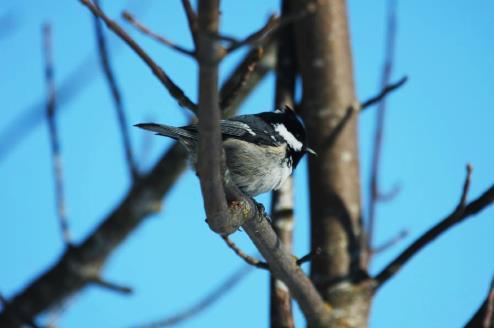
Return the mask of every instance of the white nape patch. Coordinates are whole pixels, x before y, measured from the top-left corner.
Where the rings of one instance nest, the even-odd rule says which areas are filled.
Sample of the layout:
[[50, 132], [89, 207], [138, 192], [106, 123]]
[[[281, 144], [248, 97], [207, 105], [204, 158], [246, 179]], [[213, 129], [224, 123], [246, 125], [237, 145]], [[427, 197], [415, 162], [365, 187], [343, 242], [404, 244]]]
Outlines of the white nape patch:
[[296, 151], [301, 151], [303, 146], [302, 142], [301, 142], [295, 138], [293, 134], [287, 130], [286, 126], [283, 124], [273, 124], [274, 128], [286, 141], [291, 148]]
[[249, 125], [246, 124], [241, 122], [238, 122], [238, 124], [244, 128], [247, 132], [253, 136], [257, 135], [256, 134], [249, 126]]

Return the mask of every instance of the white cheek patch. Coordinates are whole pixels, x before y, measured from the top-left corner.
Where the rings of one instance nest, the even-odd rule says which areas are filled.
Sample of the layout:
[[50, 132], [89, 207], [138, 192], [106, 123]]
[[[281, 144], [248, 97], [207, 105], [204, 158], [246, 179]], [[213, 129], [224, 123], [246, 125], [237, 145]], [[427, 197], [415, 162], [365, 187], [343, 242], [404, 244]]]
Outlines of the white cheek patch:
[[282, 124], [273, 124], [274, 128], [286, 141], [290, 147], [291, 148], [296, 151], [301, 151], [303, 146], [302, 142], [301, 142], [295, 138], [293, 134], [287, 130], [286, 126]]

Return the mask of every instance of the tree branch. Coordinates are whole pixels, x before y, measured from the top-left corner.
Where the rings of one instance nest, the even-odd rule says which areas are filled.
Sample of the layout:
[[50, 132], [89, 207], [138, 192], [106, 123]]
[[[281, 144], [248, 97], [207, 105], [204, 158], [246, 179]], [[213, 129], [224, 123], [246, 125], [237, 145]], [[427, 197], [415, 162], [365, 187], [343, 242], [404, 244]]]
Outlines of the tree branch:
[[488, 189], [478, 198], [466, 205], [465, 202], [469, 189], [471, 172], [471, 167], [467, 165], [467, 174], [459, 203], [453, 212], [425, 233], [420, 237], [406, 249], [394, 260], [383, 269], [374, 279], [376, 283], [375, 289], [378, 289], [392, 277], [414, 256], [436, 238], [458, 223], [476, 214], [485, 208], [491, 205], [494, 201], [494, 185]]
[[[187, 154], [183, 147], [175, 143], [162, 157], [150, 172], [134, 183], [123, 200], [108, 217], [104, 218], [101, 223], [87, 238], [81, 245], [75, 245], [64, 252], [56, 263], [31, 282], [10, 301], [11, 305], [0, 313], [0, 327], [19, 326], [25, 321], [19, 319], [14, 310], [18, 308], [25, 317], [32, 318], [54, 305], [58, 304], [87, 285], [89, 277], [81, 276], [80, 272], [90, 272], [93, 277], [98, 275], [101, 268], [105, 263], [112, 251], [116, 249], [144, 220], [149, 213], [153, 213], [159, 210], [161, 199], [165, 197], [180, 175], [185, 170]], [[256, 84], [273, 68], [272, 62], [264, 58], [256, 68], [256, 72], [251, 76], [246, 88], [242, 92], [226, 114], [231, 114], [251, 92]], [[245, 58], [233, 72], [224, 85], [231, 82], [245, 63]]]
[[101, 277], [97, 276], [98, 277], [90, 278], [89, 277], [88, 282], [96, 285], [109, 290], [112, 291], [119, 293], [128, 295], [132, 293], [132, 288], [125, 286], [120, 285], [103, 279]]
[[[379, 185], [380, 167], [383, 140], [384, 138], [384, 130], [386, 107], [386, 102], [384, 96], [378, 103], [376, 124], [374, 134], [373, 146], [370, 173], [371, 176], [369, 185], [370, 197], [369, 208], [367, 220], [367, 245], [368, 257], [367, 261], [371, 261], [373, 253], [372, 252], [377, 207], [381, 194]], [[381, 88], [385, 90], [387, 85], [389, 85], [393, 69], [395, 49], [397, 24], [396, 13], [396, 0], [388, 1], [388, 16], [386, 36], [385, 47], [385, 61], [382, 74]]]
[[128, 35], [120, 26], [119, 24], [105, 15], [103, 11], [89, 0], [79, 0], [84, 5], [91, 11], [93, 15], [100, 18], [105, 22], [106, 26], [122, 39], [128, 46], [132, 48], [137, 55], [146, 63], [153, 73], [165, 87], [173, 98], [178, 102], [180, 106], [187, 108], [194, 112], [197, 110], [197, 105], [193, 102], [187, 96], [179, 86], [175, 84], [160, 66], [137, 44], [135, 40]]
[[198, 21], [196, 13], [195, 13], [189, 0], [182, 0], [182, 4], [188, 21], [188, 25], [192, 36], [195, 47], [197, 50], [198, 40]]
[[70, 233], [66, 211], [64, 192], [63, 173], [62, 159], [58, 132], [58, 128], [56, 122], [56, 89], [54, 79], [54, 73], [52, 47], [52, 38], [51, 27], [48, 23], [43, 26], [43, 45], [45, 65], [45, 77], [47, 89], [47, 95], [46, 116], [48, 123], [54, 175], [57, 214], [63, 240], [66, 246], [70, 248], [71, 241]]
[[222, 238], [228, 246], [230, 248], [241, 258], [248, 264], [254, 267], [262, 269], [269, 270], [269, 267], [267, 263], [254, 258], [248, 255], [244, 252], [230, 239], [226, 236], [221, 236]]
[[[129, 127], [123, 106], [121, 94], [116, 82], [115, 75], [111, 67], [110, 61], [110, 57], [105, 36], [104, 33], [102, 23], [98, 17], [94, 16], [95, 32], [96, 33], [97, 45], [101, 65], [112, 96], [117, 116], [122, 140], [127, 163], [129, 169], [130, 175], [133, 180], [137, 179], [139, 175], [133, 155], [128, 128]], [[95, 0], [95, 5], [100, 8], [100, 0]]]
[[487, 328], [494, 328], [494, 277], [491, 281], [490, 287], [487, 295], [484, 301], [470, 320], [466, 323], [465, 328], [480, 328], [478, 327]]
[[195, 57], [195, 52], [185, 48], [177, 45], [171, 41], [156, 33], [152, 31], [141, 23], [128, 11], [124, 11], [121, 16], [129, 23], [142, 33], [150, 37], [160, 43], [171, 48], [172, 49], [178, 52], [188, 56]]
[[148, 324], [136, 326], [141, 328], [150, 327], [168, 327], [175, 326], [198, 315], [215, 304], [224, 296], [231, 291], [252, 271], [251, 267], [242, 265], [242, 267], [235, 271], [220, 284], [194, 304], [187, 308], [158, 321]]

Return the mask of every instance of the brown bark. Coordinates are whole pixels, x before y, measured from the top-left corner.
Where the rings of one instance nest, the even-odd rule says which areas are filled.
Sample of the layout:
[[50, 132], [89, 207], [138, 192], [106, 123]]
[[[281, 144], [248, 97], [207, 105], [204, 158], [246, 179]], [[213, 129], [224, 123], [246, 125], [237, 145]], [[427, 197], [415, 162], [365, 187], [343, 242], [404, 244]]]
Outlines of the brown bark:
[[[275, 106], [278, 107], [285, 105], [294, 108], [294, 101], [296, 66], [295, 51], [293, 41], [293, 25], [287, 25], [278, 32], [278, 46], [276, 70], [276, 83]], [[291, 176], [280, 189], [272, 193], [272, 220], [274, 229], [287, 250], [292, 250], [292, 245], [294, 219], [293, 212], [293, 182]], [[294, 322], [292, 308], [291, 296], [289, 291], [285, 284], [271, 275], [270, 278], [270, 327], [294, 327]], [[282, 4], [282, 12], [281, 19], [289, 15], [293, 6], [293, 0], [284, 0]]]
[[[298, 22], [295, 29], [298, 64], [302, 78], [303, 92], [301, 111], [309, 133], [309, 145], [318, 153], [318, 157], [309, 158], [309, 173], [311, 221], [311, 249], [322, 248], [322, 254], [313, 259], [311, 267], [311, 277], [325, 300], [329, 302], [341, 314], [341, 318], [349, 327], [366, 327], [370, 301], [370, 290], [368, 284], [359, 284], [366, 275], [361, 267], [362, 258], [366, 256], [361, 219], [359, 168], [356, 115], [351, 115], [351, 108], [356, 102], [355, 97], [346, 7], [345, 0], [322, 0], [316, 13]], [[306, 6], [309, 1], [297, 1], [298, 6]]]

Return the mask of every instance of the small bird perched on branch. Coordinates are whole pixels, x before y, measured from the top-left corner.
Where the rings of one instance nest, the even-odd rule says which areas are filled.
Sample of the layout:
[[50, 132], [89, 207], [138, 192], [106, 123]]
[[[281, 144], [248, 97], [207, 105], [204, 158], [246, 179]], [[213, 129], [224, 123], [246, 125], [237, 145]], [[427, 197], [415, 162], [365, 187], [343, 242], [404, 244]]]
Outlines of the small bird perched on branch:
[[[242, 192], [251, 197], [280, 188], [283, 183], [291, 174], [305, 153], [317, 154], [308, 147], [305, 127], [294, 111], [287, 105], [273, 112], [265, 112], [252, 115], [243, 115], [220, 121], [220, 126], [226, 159], [226, 164], [233, 181]], [[199, 133], [197, 123], [181, 127], [175, 127], [153, 123], [143, 123], [135, 125], [140, 128], [152, 131], [159, 135], [170, 137], [179, 141], [188, 151], [194, 164], [197, 158], [196, 153]]]

